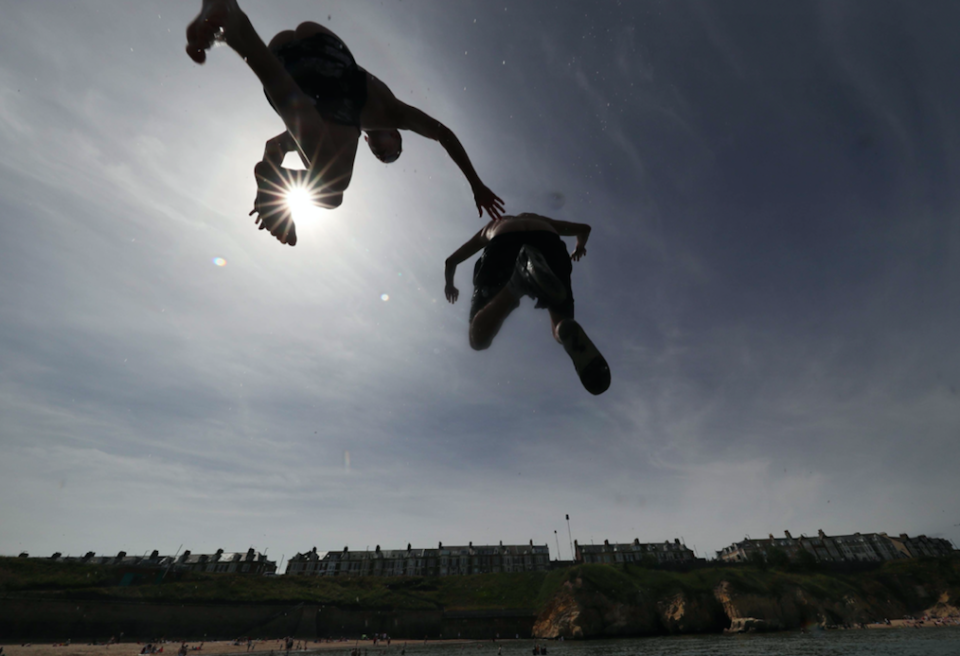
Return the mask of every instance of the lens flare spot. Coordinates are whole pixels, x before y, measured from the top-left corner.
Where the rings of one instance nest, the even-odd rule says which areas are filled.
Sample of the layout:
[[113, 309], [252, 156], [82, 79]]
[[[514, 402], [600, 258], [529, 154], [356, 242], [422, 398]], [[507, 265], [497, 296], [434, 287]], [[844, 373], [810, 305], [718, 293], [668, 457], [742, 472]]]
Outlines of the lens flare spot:
[[389, 301], [390, 297], [388, 294], [384, 293], [380, 295], [380, 297], [382, 301], [387, 302], [385, 301]]
[[216, 257], [212, 259], [212, 263], [218, 267], [222, 267], [226, 265], [226, 260], [220, 257]]

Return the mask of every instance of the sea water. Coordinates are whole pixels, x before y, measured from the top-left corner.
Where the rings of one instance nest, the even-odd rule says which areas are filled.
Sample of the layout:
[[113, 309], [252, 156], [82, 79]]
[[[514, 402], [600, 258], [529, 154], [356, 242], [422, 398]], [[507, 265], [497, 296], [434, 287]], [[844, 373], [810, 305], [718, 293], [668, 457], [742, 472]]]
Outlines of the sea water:
[[[880, 629], [797, 632], [765, 634], [744, 634], [732, 636], [708, 635], [586, 641], [546, 642], [549, 656], [960, 656], [960, 627], [921, 629]], [[428, 645], [418, 642], [406, 644], [406, 656], [495, 656], [499, 645], [490, 642], [461, 645]], [[531, 656], [535, 641], [511, 641], [502, 643], [502, 656]], [[398, 656], [398, 640], [387, 653]], [[368, 656], [379, 654], [379, 649], [368, 649]]]

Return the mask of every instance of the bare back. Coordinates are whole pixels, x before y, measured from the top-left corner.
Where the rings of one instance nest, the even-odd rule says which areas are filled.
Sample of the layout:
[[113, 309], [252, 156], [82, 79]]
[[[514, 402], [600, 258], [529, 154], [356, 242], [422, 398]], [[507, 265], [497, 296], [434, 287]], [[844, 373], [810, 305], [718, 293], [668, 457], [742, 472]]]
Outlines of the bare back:
[[[324, 173], [327, 180], [326, 189], [331, 192], [336, 193], [344, 191], [350, 183], [360, 134], [356, 127], [321, 118], [324, 126], [323, 153], [300, 153], [313, 166], [325, 166]], [[339, 36], [327, 28], [315, 22], [303, 22], [294, 30], [284, 30], [275, 35], [271, 40], [268, 46], [272, 53], [285, 44], [304, 39], [316, 34], [327, 34], [342, 42]], [[369, 81], [369, 74], [363, 71]]]
[[269, 41], [268, 48], [272, 51], [289, 42], [296, 40], [301, 40], [318, 33], [328, 34], [342, 41], [339, 36], [327, 28], [317, 23], [308, 21], [299, 24], [295, 30], [285, 30], [278, 33]]
[[559, 234], [555, 228], [543, 217], [533, 214], [524, 213], [516, 216], [504, 216], [498, 221], [491, 221], [481, 231], [484, 239], [488, 241], [499, 235], [512, 232], [533, 231], [546, 231]]
[[[370, 129], [384, 129], [396, 127], [396, 120], [390, 116], [396, 102], [395, 96], [383, 82], [371, 74], [358, 64], [357, 67], [365, 74], [367, 81], [367, 100], [360, 115], [361, 128], [365, 130]], [[268, 47], [273, 51], [287, 43], [298, 40], [302, 40], [319, 33], [329, 35], [345, 43], [336, 33], [322, 25], [310, 21], [299, 24], [295, 30], [284, 30], [275, 35], [271, 40]], [[357, 139], [356, 133], [343, 135], [347, 138]]]

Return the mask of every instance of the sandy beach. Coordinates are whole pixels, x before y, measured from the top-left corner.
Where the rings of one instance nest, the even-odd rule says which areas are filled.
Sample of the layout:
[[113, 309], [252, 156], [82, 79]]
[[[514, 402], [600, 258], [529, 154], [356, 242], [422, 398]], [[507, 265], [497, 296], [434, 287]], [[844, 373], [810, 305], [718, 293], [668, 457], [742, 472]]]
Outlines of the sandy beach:
[[[408, 641], [392, 641], [389, 646], [382, 641], [376, 644], [371, 640], [349, 641], [293, 641], [300, 649], [290, 650], [292, 655], [306, 651], [321, 651], [348, 656], [356, 646], [364, 656], [398, 656], [405, 645], [408, 651], [433, 646], [461, 645], [465, 655], [473, 651], [495, 654], [499, 644], [524, 643], [538, 642], [534, 640], [501, 640], [497, 642], [473, 640], [453, 640]], [[3, 649], [2, 656], [134, 656], [140, 653], [145, 643], [124, 642], [111, 645], [64, 644], [0, 644]], [[283, 643], [277, 639], [255, 641], [252, 649], [248, 651], [246, 643], [238, 644], [233, 641], [188, 642], [189, 654], [193, 656], [201, 656], [205, 654], [259, 656], [270, 654], [286, 654]], [[889, 624], [879, 622], [865, 625], [865, 629], [928, 629], [960, 626], [960, 617], [891, 619]], [[175, 656], [180, 648], [180, 642], [166, 642], [161, 645], [164, 656]]]
[[[408, 649], [447, 645], [463, 645], [465, 652], [487, 648], [488, 653], [496, 653], [496, 644], [518, 642], [514, 640], [502, 640], [495, 644], [490, 641], [462, 640], [398, 641], [394, 640], [388, 647], [384, 641], [374, 644], [372, 640], [325, 642], [307, 641], [306, 651], [328, 651], [332, 654], [347, 656], [357, 646], [365, 656], [398, 656], [405, 643]], [[143, 648], [145, 643], [124, 642], [111, 645], [2, 644], [4, 656], [136, 656]], [[259, 654], [278, 654], [285, 653], [282, 642], [276, 639], [256, 641], [252, 650], [248, 652], [246, 642], [239, 645], [232, 641], [216, 641], [204, 642], [200, 650], [194, 649], [201, 645], [199, 641], [187, 642], [190, 656], [238, 654], [248, 656]], [[167, 642], [156, 646], [163, 647], [163, 656], [176, 656], [181, 642]], [[304, 645], [304, 640], [294, 640], [295, 645]], [[302, 649], [290, 651], [291, 655], [302, 653]]]
[[866, 628], [875, 629], [906, 628], [916, 629], [933, 628], [951, 626], [960, 626], [960, 617], [945, 617], [943, 618], [931, 617], [926, 618], [910, 619], [900, 619], [890, 620], [889, 624], [880, 623], [868, 624]]

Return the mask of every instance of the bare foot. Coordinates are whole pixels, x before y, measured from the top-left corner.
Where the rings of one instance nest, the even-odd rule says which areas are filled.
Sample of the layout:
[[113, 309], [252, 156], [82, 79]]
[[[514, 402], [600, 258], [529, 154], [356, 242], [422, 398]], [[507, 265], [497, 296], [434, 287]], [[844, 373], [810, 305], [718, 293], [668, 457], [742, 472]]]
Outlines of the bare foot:
[[225, 40], [236, 50], [236, 41], [240, 36], [242, 22], [246, 17], [235, 0], [203, 0], [201, 10], [197, 17], [189, 24], [186, 30], [186, 52], [194, 61], [200, 64], [204, 63], [206, 58], [206, 50], [210, 49], [217, 40]]
[[249, 215], [257, 214], [255, 221], [261, 231], [266, 229], [283, 244], [295, 246], [297, 242], [296, 229], [286, 197], [289, 183], [282, 175], [282, 171], [265, 162], [259, 162], [255, 168], [255, 174], [258, 190], [253, 209]]
[[611, 381], [611, 375], [608, 363], [577, 322], [572, 319], [566, 319], [557, 324], [556, 335], [572, 360], [583, 385], [591, 394], [598, 395], [603, 393], [609, 388]]

